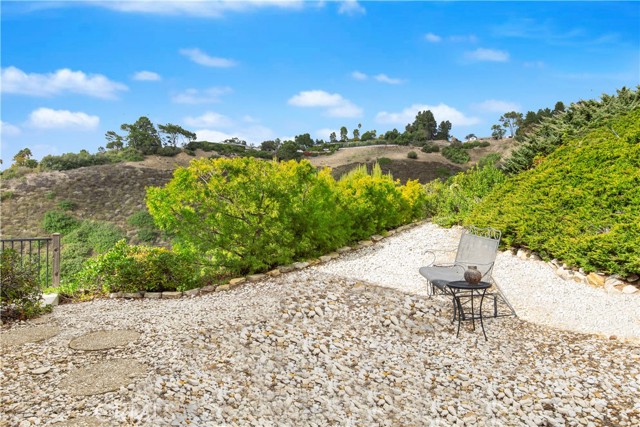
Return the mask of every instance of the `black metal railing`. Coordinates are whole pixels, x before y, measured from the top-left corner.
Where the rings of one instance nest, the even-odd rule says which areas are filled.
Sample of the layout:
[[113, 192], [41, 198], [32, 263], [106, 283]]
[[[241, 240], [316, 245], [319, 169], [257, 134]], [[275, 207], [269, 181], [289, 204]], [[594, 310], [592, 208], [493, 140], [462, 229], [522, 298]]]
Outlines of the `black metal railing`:
[[40, 283], [42, 287], [55, 286], [59, 286], [60, 282], [60, 246], [61, 234], [55, 233], [50, 237], [22, 238], [0, 239], [0, 251], [12, 250], [17, 253], [21, 263], [28, 262], [33, 264], [37, 270]]

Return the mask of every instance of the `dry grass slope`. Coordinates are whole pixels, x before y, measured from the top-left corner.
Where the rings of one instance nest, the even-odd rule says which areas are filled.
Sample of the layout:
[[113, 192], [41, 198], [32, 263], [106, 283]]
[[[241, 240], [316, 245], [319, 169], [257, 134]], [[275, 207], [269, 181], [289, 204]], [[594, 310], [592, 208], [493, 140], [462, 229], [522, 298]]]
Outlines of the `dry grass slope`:
[[[32, 174], [20, 178], [1, 181], [2, 193], [12, 193], [11, 197], [4, 198], [1, 205], [0, 232], [3, 238], [45, 236], [41, 226], [44, 215], [47, 211], [56, 209], [61, 201], [70, 201], [76, 206], [70, 213], [78, 219], [108, 221], [122, 228], [130, 239], [134, 238], [137, 230], [127, 223], [127, 218], [137, 211], [144, 209], [145, 188], [149, 186], [162, 186], [170, 180], [174, 169], [179, 166], [186, 166], [194, 157], [182, 153], [174, 157], [149, 156], [145, 161], [87, 167], [73, 170]], [[466, 165], [455, 165], [437, 153], [426, 154], [414, 147], [398, 146], [361, 147], [343, 149], [330, 156], [322, 156], [310, 159], [315, 166], [328, 166], [334, 168], [336, 177], [360, 164], [373, 164], [378, 158], [385, 157], [391, 159], [391, 163], [382, 166], [383, 172], [389, 172], [404, 183], [408, 179], [419, 179], [422, 183], [458, 172], [471, 166], [480, 158], [496, 151], [504, 156], [511, 148], [511, 140], [493, 141], [490, 147], [469, 150], [472, 161]], [[418, 152], [418, 159], [413, 160], [406, 158], [409, 151]], [[197, 158], [214, 154], [197, 151]]]

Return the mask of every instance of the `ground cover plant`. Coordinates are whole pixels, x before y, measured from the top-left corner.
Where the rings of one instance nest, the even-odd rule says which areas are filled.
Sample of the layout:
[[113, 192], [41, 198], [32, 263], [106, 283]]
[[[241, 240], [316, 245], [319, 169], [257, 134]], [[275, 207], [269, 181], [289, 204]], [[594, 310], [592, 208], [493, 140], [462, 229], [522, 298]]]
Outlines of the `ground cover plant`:
[[615, 95], [603, 94], [600, 100], [589, 100], [572, 103], [566, 111], [545, 118], [523, 137], [519, 148], [515, 150], [505, 165], [505, 170], [510, 174], [515, 174], [530, 169], [544, 157], [550, 154], [558, 147], [569, 141], [583, 136], [590, 131], [604, 125], [610, 119], [634, 110], [640, 107], [640, 85], [636, 90], [625, 88], [618, 90]]
[[510, 178], [485, 197], [464, 219], [464, 223], [497, 228], [503, 230], [503, 242], [509, 246], [530, 248], [548, 258], [557, 258], [571, 265], [581, 267], [586, 271], [597, 271], [625, 275], [640, 272], [640, 252], [638, 248], [640, 235], [640, 107], [630, 112], [599, 120], [599, 125], [585, 134], [566, 141], [532, 169]]
[[468, 170], [449, 177], [445, 181], [437, 180], [432, 181], [425, 185], [427, 195], [426, 202], [426, 214], [434, 222], [443, 226], [449, 226], [461, 223], [467, 214], [486, 196], [496, 187], [506, 180], [506, 175], [496, 166], [497, 156], [492, 156], [479, 162], [479, 164]]

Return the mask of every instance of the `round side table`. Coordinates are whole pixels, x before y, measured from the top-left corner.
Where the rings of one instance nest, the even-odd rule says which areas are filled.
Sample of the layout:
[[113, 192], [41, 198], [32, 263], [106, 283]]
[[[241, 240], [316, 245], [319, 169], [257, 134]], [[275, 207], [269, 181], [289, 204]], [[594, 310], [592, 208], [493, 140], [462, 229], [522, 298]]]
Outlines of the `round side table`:
[[[465, 281], [455, 281], [447, 283], [447, 285], [453, 297], [454, 313], [453, 321], [458, 320], [458, 324], [456, 336], [458, 338], [461, 322], [471, 320], [473, 327], [475, 331], [475, 320], [479, 319], [485, 340], [487, 340], [487, 336], [484, 328], [482, 312], [482, 306], [486, 291], [492, 285], [487, 282], [480, 282], [477, 284], [471, 284]], [[477, 312], [474, 307], [474, 299], [480, 297], [480, 302]], [[464, 305], [470, 303], [470, 311], [465, 312]]]

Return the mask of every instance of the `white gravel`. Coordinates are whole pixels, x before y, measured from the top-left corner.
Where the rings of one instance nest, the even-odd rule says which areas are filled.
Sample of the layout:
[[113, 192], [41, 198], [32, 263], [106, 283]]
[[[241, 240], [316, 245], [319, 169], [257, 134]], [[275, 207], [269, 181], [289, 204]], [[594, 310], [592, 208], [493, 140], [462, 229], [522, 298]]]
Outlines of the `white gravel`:
[[[558, 280], [541, 264], [500, 254], [496, 268], [497, 279], [521, 316], [485, 320], [488, 342], [467, 322], [458, 336], [451, 320], [451, 303], [446, 297], [427, 297], [425, 281], [416, 271], [424, 262], [423, 247], [455, 248], [461, 229], [445, 230], [426, 223], [331, 262], [225, 291], [191, 298], [150, 300], [103, 300], [58, 306], [51, 315], [0, 331], [2, 362], [0, 366], [0, 426], [272, 426], [604, 426], [640, 426], [640, 344], [559, 330], [539, 324], [585, 329], [578, 320], [587, 322], [566, 299], [571, 297], [615, 325], [617, 337], [637, 335], [637, 328], [620, 334], [640, 298], [626, 295], [615, 300], [629, 305], [610, 314], [589, 290]], [[98, 331], [135, 331], [116, 348], [92, 351], [75, 350], [69, 344], [80, 337]], [[91, 383], [121, 383], [119, 390], [83, 396]], [[609, 333], [604, 322], [587, 323], [588, 332]], [[550, 291], [558, 301], [535, 299]], [[115, 366], [124, 372], [103, 372]], [[16, 334], [32, 339], [16, 340]]]
[[[576, 332], [597, 334], [625, 339], [640, 340], [640, 294], [611, 294], [602, 289], [560, 278], [548, 264], [542, 261], [520, 259], [507, 250], [498, 254], [493, 273], [494, 279], [521, 319], [547, 326]], [[384, 240], [375, 246], [317, 267], [319, 271], [380, 285], [419, 295], [427, 295], [426, 281], [418, 272], [419, 267], [425, 266], [429, 259], [424, 253], [426, 248], [455, 251], [441, 254], [443, 261], [452, 261], [462, 231], [460, 227], [445, 229], [431, 223], [425, 223]]]

